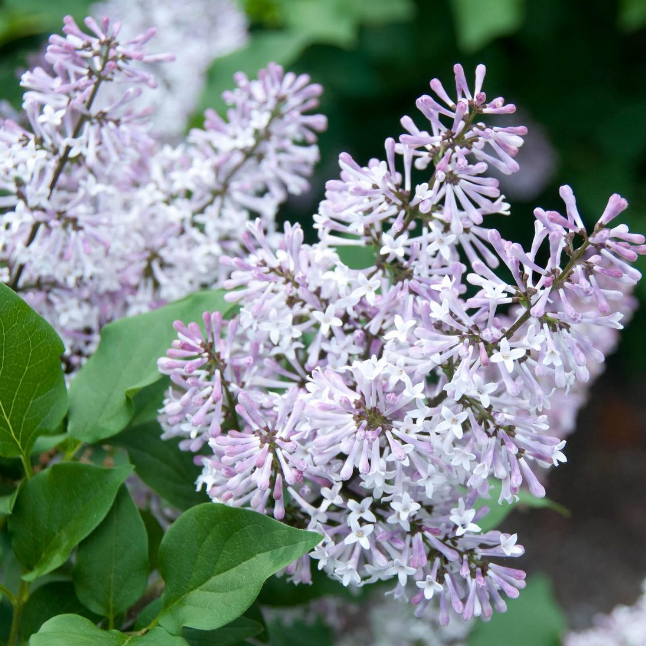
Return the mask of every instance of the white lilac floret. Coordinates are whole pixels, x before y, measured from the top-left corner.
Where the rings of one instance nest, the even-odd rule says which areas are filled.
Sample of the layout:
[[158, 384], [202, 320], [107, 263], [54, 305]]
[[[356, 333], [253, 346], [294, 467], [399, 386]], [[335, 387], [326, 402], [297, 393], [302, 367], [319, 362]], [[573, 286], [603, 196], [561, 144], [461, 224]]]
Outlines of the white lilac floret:
[[[461, 66], [455, 66], [456, 100], [436, 80], [430, 84], [439, 100], [422, 96], [417, 105], [429, 122], [424, 131], [405, 117], [406, 135], [385, 141], [386, 158], [360, 166], [345, 153], [340, 156], [341, 178], [331, 181], [315, 220], [320, 241], [308, 246], [299, 226], [287, 225], [276, 247], [265, 235], [261, 220], [249, 224], [243, 238], [249, 254], [227, 260], [229, 299], [241, 305], [232, 347], [254, 367], [234, 388], [238, 401], [221, 403], [219, 424], [202, 428], [214, 455], [197, 456], [205, 468], [198, 483], [215, 501], [252, 507], [322, 534], [322, 543], [286, 571], [294, 582], [310, 581], [310, 561], [346, 586], [391, 580], [394, 596], [412, 602], [419, 617], [437, 602], [442, 623], [449, 622], [449, 608], [467, 620], [507, 609], [503, 597], [516, 598], [525, 584], [525, 574], [506, 561], [523, 553], [516, 536], [482, 528], [489, 505], [513, 503], [523, 487], [542, 498], [544, 471], [564, 461], [564, 440], [576, 411], [634, 305], [629, 292], [641, 276], [630, 264], [645, 250], [644, 237], [613, 223], [627, 202], [615, 195], [590, 232], [585, 228], [569, 186], [561, 189], [566, 215], [536, 209], [533, 241], [527, 250], [486, 226], [488, 214], [509, 212], [496, 180], [485, 175], [489, 163], [510, 174], [518, 169], [514, 158], [526, 129], [487, 125], [498, 114], [514, 111], [499, 98], [489, 102], [482, 90], [484, 66], [477, 67], [475, 87], [470, 92]], [[174, 379], [164, 407], [187, 397], [187, 368], [160, 358], [160, 367]], [[337, 247], [366, 245], [375, 253], [372, 266], [357, 271], [340, 262]], [[189, 423], [201, 399], [185, 417], [161, 418], [165, 433], [193, 438]], [[191, 388], [210, 387], [220, 367], [202, 362]]]

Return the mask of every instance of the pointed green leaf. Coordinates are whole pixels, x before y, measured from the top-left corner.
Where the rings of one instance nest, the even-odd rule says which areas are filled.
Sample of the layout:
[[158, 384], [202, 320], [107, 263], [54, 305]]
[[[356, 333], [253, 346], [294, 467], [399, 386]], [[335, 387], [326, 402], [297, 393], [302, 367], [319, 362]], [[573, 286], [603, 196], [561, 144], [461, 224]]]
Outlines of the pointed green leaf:
[[181, 637], [169, 635], [166, 631], [160, 628], [155, 628], [144, 635], [126, 635], [115, 630], [105, 631], [99, 628], [90, 621], [77, 615], [67, 614], [55, 617], [44, 624], [38, 633], [31, 637], [30, 646], [188, 646], [186, 641]]
[[73, 572], [74, 584], [77, 596], [86, 607], [97, 614], [107, 617], [114, 617], [130, 608], [141, 596], [146, 588], [148, 576], [148, 540], [144, 523], [134, 502], [126, 487], [122, 485], [108, 514], [101, 523], [78, 547]]
[[8, 515], [12, 513], [13, 506], [16, 498], [18, 489], [5, 485], [0, 485], [0, 516], [4, 515]]
[[110, 510], [118, 490], [132, 470], [130, 465], [109, 469], [78, 463], [59, 463], [43, 471], [21, 485], [9, 523], [13, 549], [17, 558], [29, 572], [22, 578], [29, 582], [56, 568], [66, 561], [75, 546], [95, 529]]
[[184, 510], [208, 500], [204, 492], [196, 492], [195, 482], [202, 470], [193, 462], [193, 454], [179, 450], [177, 439], [161, 440], [161, 428], [157, 422], [151, 422], [131, 428], [111, 439], [111, 443], [126, 449], [138, 475], [147, 485], [175, 507]]
[[164, 530], [155, 516], [148, 509], [140, 509], [139, 513], [144, 524], [147, 536], [149, 572], [158, 568], [158, 555], [159, 547], [164, 535]]
[[176, 335], [172, 325], [176, 319], [187, 321], [200, 320], [204, 311], [220, 311], [224, 314], [233, 312], [237, 306], [224, 300], [224, 290], [201, 292], [148, 313], [115, 321], [103, 328], [99, 347], [75, 377], [70, 388], [69, 431], [74, 437], [89, 443], [99, 442], [116, 434], [125, 428], [131, 420], [135, 412], [134, 397], [140, 390], [154, 383], [162, 378], [157, 369], [157, 359], [164, 355]]
[[255, 599], [265, 579], [306, 553], [320, 542], [321, 535], [292, 528], [256, 512], [228, 507], [221, 504], [206, 503], [188, 510], [171, 526], [162, 542], [159, 555], [161, 572], [166, 585], [162, 598], [164, 610], [159, 621], [160, 625], [177, 635], [183, 626], [203, 630], [211, 630], [222, 627], [241, 615]]
[[67, 408], [67, 395], [60, 357], [64, 350], [64, 346], [52, 327], [7, 286], [0, 283], [0, 455], [7, 457], [21, 456], [24, 460], [28, 460], [35, 441], [38, 436], [57, 427], [63, 418]]

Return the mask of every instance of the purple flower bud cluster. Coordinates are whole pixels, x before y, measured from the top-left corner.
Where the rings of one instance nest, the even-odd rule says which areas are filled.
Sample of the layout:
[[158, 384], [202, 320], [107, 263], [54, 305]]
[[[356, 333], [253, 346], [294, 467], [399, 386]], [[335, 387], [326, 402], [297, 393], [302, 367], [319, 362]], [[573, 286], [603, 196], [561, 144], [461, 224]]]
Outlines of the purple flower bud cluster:
[[204, 129], [194, 129], [175, 147], [157, 140], [150, 125], [155, 111], [143, 99], [157, 84], [150, 70], [160, 62], [172, 62], [172, 55], [145, 53], [155, 30], [121, 41], [121, 23], [86, 18], [87, 34], [69, 17], [65, 19], [64, 36], [51, 36], [43, 65], [25, 73], [20, 84], [25, 88], [21, 125], [7, 118], [0, 125], [0, 178], [2, 219], [0, 223], [0, 280], [9, 284], [53, 324], [65, 342], [70, 371], [74, 371], [96, 345], [101, 327], [111, 320], [150, 309], [217, 283], [223, 273], [219, 267], [219, 255], [240, 253], [239, 231], [250, 217], [259, 217], [271, 231], [278, 206], [291, 194], [303, 192], [318, 156], [315, 134], [327, 126], [324, 116], [304, 114], [317, 106], [322, 88], [271, 63], [254, 81], [237, 74], [236, 89], [224, 95], [228, 108], [226, 120], [207, 110]]
[[[412, 602], [418, 617], [437, 602], [442, 623], [448, 623], [450, 608], [467, 620], [477, 616], [487, 620], [525, 587], [525, 574], [507, 561], [524, 553], [515, 536], [485, 528], [489, 506], [514, 503], [523, 487], [538, 498], [546, 495], [541, 480], [546, 469], [565, 461], [563, 438], [590, 382], [598, 373], [633, 303], [628, 294], [641, 275], [630, 264], [645, 250], [644, 237], [615, 222], [627, 202], [615, 195], [590, 231], [584, 225], [570, 187], [561, 188], [565, 214], [536, 209], [532, 244], [526, 249], [484, 225], [486, 215], [509, 212], [496, 180], [486, 175], [489, 165], [511, 174], [525, 129], [484, 123], [515, 109], [500, 98], [489, 101], [482, 90], [485, 68], [478, 66], [472, 91], [460, 65], [455, 66], [456, 98], [435, 79], [430, 85], [437, 98], [422, 96], [416, 104], [429, 123], [422, 130], [407, 116], [401, 121], [407, 133], [385, 142], [385, 160], [372, 160], [364, 167], [342, 153], [340, 179], [332, 180], [315, 219], [320, 241], [308, 246], [300, 226], [287, 225], [277, 245], [266, 235], [260, 218], [241, 236], [248, 254], [226, 258], [228, 299], [238, 303], [241, 310], [227, 323], [217, 314], [204, 314], [204, 325], [177, 323], [178, 339], [158, 366], [172, 379], [160, 417], [166, 436], [179, 436], [185, 449], [202, 450], [195, 460], [204, 467], [198, 483], [216, 502], [251, 508], [322, 535], [318, 548], [285, 570], [295, 582], [309, 582], [311, 563], [348, 586], [392, 580], [394, 597]], [[372, 249], [375, 261], [366, 269], [353, 269], [341, 262], [361, 247]]]

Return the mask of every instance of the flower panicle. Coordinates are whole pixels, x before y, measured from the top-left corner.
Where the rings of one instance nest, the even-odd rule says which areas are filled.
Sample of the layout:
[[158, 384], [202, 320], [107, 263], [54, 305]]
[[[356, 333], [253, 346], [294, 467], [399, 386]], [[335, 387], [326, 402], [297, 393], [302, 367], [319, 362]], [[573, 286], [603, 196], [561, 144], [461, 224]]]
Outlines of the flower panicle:
[[[570, 187], [562, 186], [563, 212], [535, 210], [534, 238], [526, 249], [488, 226], [491, 214], [510, 212], [488, 167], [511, 174], [517, 170], [515, 158], [527, 129], [495, 124], [496, 119], [515, 110], [501, 98], [489, 100], [483, 90], [485, 68], [477, 66], [474, 85], [469, 85], [461, 65], [455, 67], [455, 93], [436, 80], [416, 104], [429, 124], [422, 130], [407, 116], [402, 121], [407, 133], [385, 141], [385, 158], [360, 165], [346, 153], [339, 155], [340, 177], [330, 182], [314, 221], [319, 241], [309, 245], [300, 226], [287, 224], [279, 237], [259, 219], [249, 221], [240, 239], [245, 251], [225, 258], [227, 299], [241, 308], [227, 328], [227, 359], [208, 362], [200, 349], [204, 333], [188, 326], [178, 328], [178, 343], [193, 334], [193, 345], [178, 347], [186, 356], [161, 360], [172, 381], [164, 406], [191, 400], [226, 372], [231, 399], [218, 413], [214, 402], [207, 407], [221, 419], [214, 433], [211, 418], [193, 415], [203, 398], [171, 420], [161, 414], [165, 432], [179, 435], [187, 449], [194, 437], [206, 437], [212, 453], [198, 458], [204, 467], [199, 483], [216, 502], [249, 507], [321, 534], [322, 540], [312, 553], [285, 569], [292, 581], [310, 583], [312, 564], [348, 587], [389, 580], [394, 597], [411, 603], [419, 617], [437, 609], [444, 625], [452, 614], [487, 620], [524, 589], [525, 575], [508, 561], [525, 553], [516, 536], [489, 527], [488, 512], [497, 505], [515, 504], [521, 494], [544, 497], [547, 470], [566, 461], [564, 450], [575, 416], [635, 304], [630, 292], [641, 276], [632, 263], [645, 252], [644, 237], [615, 222], [628, 203], [613, 195], [593, 226], [586, 226]], [[318, 90], [270, 70], [251, 93], [260, 103], [279, 96], [285, 84], [300, 87], [295, 105], [308, 105]], [[242, 124], [251, 113], [240, 109], [251, 83], [240, 76], [239, 88], [229, 96], [231, 118]], [[359, 270], [352, 254], [360, 251], [369, 258]], [[213, 117], [213, 131], [222, 132], [224, 121]]]

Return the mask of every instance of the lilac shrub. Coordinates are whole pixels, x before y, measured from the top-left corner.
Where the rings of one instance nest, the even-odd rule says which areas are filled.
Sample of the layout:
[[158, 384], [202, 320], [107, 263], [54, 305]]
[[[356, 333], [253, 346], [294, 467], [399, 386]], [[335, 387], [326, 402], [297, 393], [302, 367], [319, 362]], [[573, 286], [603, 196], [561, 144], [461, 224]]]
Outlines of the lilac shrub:
[[172, 55], [145, 53], [155, 30], [121, 41], [121, 23], [86, 19], [87, 34], [69, 17], [65, 19], [64, 36], [52, 35], [43, 64], [22, 75], [24, 126], [8, 118], [0, 124], [2, 223], [0, 227], [0, 279], [22, 294], [26, 301], [53, 324], [65, 342], [69, 372], [73, 373], [96, 346], [102, 326], [117, 318], [146, 311], [215, 283], [220, 279], [219, 257], [240, 253], [239, 230], [250, 216], [259, 217], [270, 232], [278, 206], [291, 194], [303, 192], [318, 156], [315, 134], [326, 127], [323, 116], [303, 114], [316, 107], [321, 88], [272, 64], [254, 80], [237, 74], [235, 89], [224, 96], [228, 109], [226, 119], [208, 110], [203, 129], [194, 129], [177, 146], [165, 145], [154, 136], [154, 111], [145, 101], [158, 85], [151, 71], [157, 64], [172, 65]]
[[[524, 554], [516, 536], [484, 528], [490, 506], [514, 503], [523, 487], [536, 497], [544, 497], [543, 472], [564, 461], [565, 439], [589, 382], [597, 375], [634, 303], [629, 294], [641, 275], [631, 264], [646, 250], [643, 237], [614, 222], [628, 203], [614, 194], [592, 228], [583, 223], [571, 187], [562, 186], [563, 212], [535, 210], [533, 242], [525, 249], [487, 225], [497, 215], [509, 215], [509, 207], [488, 167], [510, 175], [519, 169], [515, 158], [527, 129], [496, 126], [496, 117], [516, 110], [501, 98], [488, 99], [482, 89], [486, 68], [477, 66], [474, 85], [468, 85], [462, 66], [455, 65], [455, 93], [434, 79], [429, 94], [416, 101], [425, 124], [403, 117], [404, 135], [385, 141], [385, 157], [362, 166], [345, 153], [340, 156], [341, 177], [328, 183], [326, 196], [313, 220], [319, 242], [306, 244], [301, 226], [287, 224], [276, 245], [261, 218], [249, 223], [242, 237], [247, 255], [228, 254], [219, 261], [230, 273], [224, 284], [240, 311], [229, 320], [208, 311], [201, 322], [175, 323], [177, 338], [158, 366], [172, 380], [160, 415], [165, 437], [176, 437], [204, 468], [198, 483], [215, 502], [253, 509], [323, 536], [318, 548], [285, 569], [293, 582], [310, 583], [312, 564], [348, 587], [390, 580], [394, 597], [413, 603], [417, 617], [438, 602], [441, 623], [449, 622], [450, 608], [466, 620], [506, 610], [504, 597], [516, 598], [525, 585], [525, 574], [506, 560]], [[374, 255], [370, 267], [352, 268], [366, 248]], [[292, 124], [297, 133], [305, 126], [299, 110]], [[240, 112], [253, 95], [240, 95]]]

